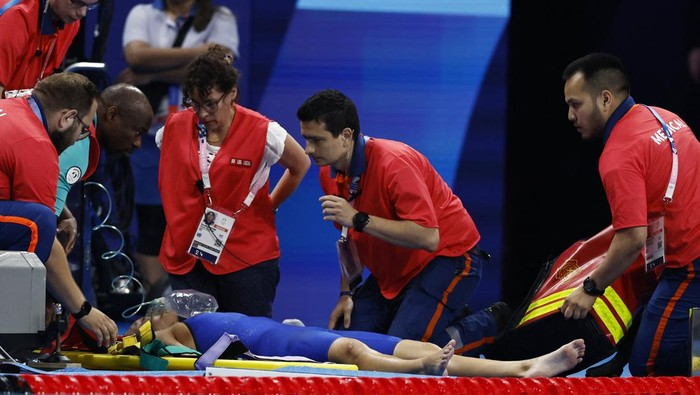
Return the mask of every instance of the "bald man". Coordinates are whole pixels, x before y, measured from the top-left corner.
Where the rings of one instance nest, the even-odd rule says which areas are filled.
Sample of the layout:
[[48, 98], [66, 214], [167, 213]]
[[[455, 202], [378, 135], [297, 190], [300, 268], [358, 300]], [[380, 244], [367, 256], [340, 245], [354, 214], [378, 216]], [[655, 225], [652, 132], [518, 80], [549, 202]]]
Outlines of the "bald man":
[[[141, 147], [141, 136], [146, 135], [154, 120], [154, 114], [147, 98], [139, 89], [132, 85], [124, 83], [119, 83], [106, 88], [101, 95], [101, 102], [98, 108], [97, 137], [100, 145], [110, 157], [124, 156], [130, 154]], [[146, 290], [157, 280], [167, 275], [157, 259], [149, 259], [136, 251], [135, 256], [140, 274], [145, 281]], [[113, 225], [120, 223], [125, 224], [131, 220], [132, 212], [122, 212], [121, 218], [115, 218]], [[133, 202], [133, 196], [127, 196], [130, 206]], [[139, 243], [144, 234], [139, 233]], [[113, 180], [120, 182], [128, 182], [123, 180]], [[127, 181], [133, 185], [133, 180]], [[106, 175], [102, 179], [110, 178]], [[144, 228], [139, 227], [139, 232]], [[130, 172], [130, 166], [126, 166]], [[129, 189], [133, 191], [133, 186]]]
[[[59, 157], [59, 174], [55, 212], [59, 215], [56, 238], [47, 262], [51, 263], [60, 268], [65, 275], [71, 275], [67, 257], [75, 244], [77, 233], [77, 222], [70, 211], [65, 205], [67, 195], [71, 187], [79, 181], [87, 179], [99, 167], [101, 148], [106, 155], [127, 155], [140, 146], [142, 134], [147, 132], [153, 120], [153, 113], [147, 98], [138, 88], [127, 84], [116, 84], [106, 88], [100, 95], [94, 122], [97, 126], [90, 125], [92, 137], [80, 140], [63, 151]], [[81, 317], [91, 312], [99, 313], [99, 321], [86, 327], [93, 331], [101, 344], [110, 345], [116, 340], [117, 327], [114, 321], [92, 307], [76, 284], [72, 282], [69, 289], [64, 289], [65, 294], [62, 301], [70, 312], [74, 312], [76, 307], [80, 309], [73, 317]]]
[[108, 87], [101, 93], [97, 114], [96, 134], [101, 147], [110, 155], [129, 155], [136, 149], [141, 148], [141, 136], [147, 133], [153, 121], [154, 116], [147, 97], [137, 88], [131, 84], [120, 83]]
[[93, 174], [100, 163], [104, 163], [104, 157], [100, 161], [100, 153], [101, 149], [107, 156], [114, 157], [128, 155], [141, 146], [141, 136], [147, 133], [153, 121], [153, 112], [147, 98], [142, 91], [132, 85], [121, 83], [109, 86], [101, 93], [96, 116], [93, 138], [81, 140], [70, 147], [59, 156], [60, 171], [55, 211], [59, 214], [59, 221], [58, 230], [67, 254], [72, 250], [77, 232], [77, 224], [69, 209], [65, 207], [65, 201], [68, 193], [72, 186], [81, 180], [85, 180]]

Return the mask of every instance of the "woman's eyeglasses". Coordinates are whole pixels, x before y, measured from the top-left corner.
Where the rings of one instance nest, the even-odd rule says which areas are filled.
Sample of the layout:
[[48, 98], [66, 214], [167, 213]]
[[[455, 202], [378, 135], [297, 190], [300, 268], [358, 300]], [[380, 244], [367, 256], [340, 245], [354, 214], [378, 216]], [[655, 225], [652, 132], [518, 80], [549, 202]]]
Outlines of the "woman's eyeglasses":
[[209, 113], [213, 113], [217, 111], [220, 101], [228, 94], [224, 93], [216, 100], [209, 99], [202, 104], [200, 104], [191, 99], [192, 98], [187, 97], [183, 99], [183, 105], [186, 107], [190, 107], [195, 111], [193, 112], [199, 113], [203, 109]]

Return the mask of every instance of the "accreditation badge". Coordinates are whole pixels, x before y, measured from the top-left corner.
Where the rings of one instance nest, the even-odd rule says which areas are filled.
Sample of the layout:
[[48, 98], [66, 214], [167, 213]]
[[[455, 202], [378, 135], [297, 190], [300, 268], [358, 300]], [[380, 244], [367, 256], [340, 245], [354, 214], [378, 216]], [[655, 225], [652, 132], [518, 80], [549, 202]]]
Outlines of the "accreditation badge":
[[188, 253], [199, 259], [214, 265], [218, 263], [219, 258], [225, 247], [227, 239], [232, 231], [235, 220], [235, 218], [226, 214], [212, 207], [207, 207], [200, 221], [191, 244], [189, 248]]
[[649, 272], [665, 263], [665, 242], [664, 221], [664, 217], [662, 216], [650, 222], [647, 228], [647, 237], [644, 250], [645, 262], [645, 271]]
[[346, 280], [350, 290], [354, 290], [360, 283], [362, 279], [363, 266], [360, 261], [357, 249], [352, 239], [343, 236], [336, 242], [340, 266], [342, 275]]

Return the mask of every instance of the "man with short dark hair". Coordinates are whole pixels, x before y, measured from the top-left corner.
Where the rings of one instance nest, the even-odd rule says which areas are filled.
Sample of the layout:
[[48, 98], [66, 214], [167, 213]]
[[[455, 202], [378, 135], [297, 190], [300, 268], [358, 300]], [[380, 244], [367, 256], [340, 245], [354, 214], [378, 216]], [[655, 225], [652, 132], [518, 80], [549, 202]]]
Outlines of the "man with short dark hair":
[[[85, 17], [88, 11], [98, 6], [100, 0], [0, 0], [0, 31], [6, 32], [0, 35], [0, 99], [18, 97], [29, 95], [38, 82], [60, 70], [67, 52], [79, 30], [81, 18]], [[77, 232], [75, 219], [69, 209], [56, 211], [59, 218], [57, 229], [62, 239], [68, 240], [65, 253], [69, 253]], [[88, 149], [91, 158], [96, 159], [100, 151], [94, 136], [90, 135], [86, 140], [72, 146], [64, 156], [84, 157], [87, 164]], [[74, 167], [66, 181], [76, 182], [88, 173], [79, 174]], [[59, 196], [57, 201], [59, 206], [63, 207], [63, 199]]]
[[605, 258], [584, 282], [567, 297], [560, 309], [566, 318], [583, 319], [599, 302], [597, 297], [615, 292], [609, 287], [642, 253], [646, 269], [658, 278], [658, 285], [644, 310], [629, 361], [630, 372], [635, 376], [660, 375], [689, 375], [689, 308], [700, 306], [700, 216], [700, 144], [691, 130], [679, 116], [662, 108], [637, 104], [630, 95], [630, 82], [619, 58], [606, 53], [594, 53], [570, 62], [563, 74], [565, 100], [568, 106], [568, 118], [585, 141], [601, 137], [605, 145], [599, 161], [599, 171], [612, 213], [612, 223], [615, 233]]
[[28, 251], [35, 253], [47, 268], [47, 289], [73, 316], [81, 325], [94, 332], [100, 344], [111, 344], [116, 340], [117, 328], [114, 322], [87, 302], [72, 276], [63, 248], [56, 237], [56, 217], [54, 211], [58, 173], [58, 154], [78, 140], [90, 135], [89, 125], [94, 117], [97, 107], [98, 91], [94, 84], [82, 75], [71, 73], [61, 73], [48, 77], [37, 84], [31, 96], [19, 98], [0, 100], [0, 140], [4, 142], [0, 147], [0, 250]]
[[[297, 112], [302, 135], [306, 141], [306, 152], [320, 168], [320, 182], [325, 194], [320, 199], [324, 221], [333, 221], [342, 238], [337, 247], [344, 266], [339, 299], [330, 317], [329, 329], [340, 327], [388, 334], [402, 338], [445, 344], [451, 339], [457, 340], [457, 354], [478, 355], [479, 346], [490, 342], [501, 332], [510, 314], [507, 305], [500, 302], [473, 314], [465, 314], [465, 307], [479, 283], [483, 266], [490, 257], [478, 247], [480, 235], [475, 224], [460, 200], [421, 153], [401, 142], [364, 136], [361, 132], [359, 118], [354, 103], [340, 91], [329, 89], [314, 94], [303, 103]], [[356, 289], [353, 283], [359, 280], [362, 265], [368, 268], [371, 275]]]

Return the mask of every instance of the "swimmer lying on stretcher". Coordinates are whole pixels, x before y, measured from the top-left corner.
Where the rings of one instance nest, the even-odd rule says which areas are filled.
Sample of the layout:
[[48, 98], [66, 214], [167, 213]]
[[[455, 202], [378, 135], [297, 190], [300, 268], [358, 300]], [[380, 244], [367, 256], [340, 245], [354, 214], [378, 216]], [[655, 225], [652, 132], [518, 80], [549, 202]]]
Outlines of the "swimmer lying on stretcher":
[[582, 339], [575, 340], [552, 352], [533, 359], [517, 361], [499, 361], [454, 355], [454, 340], [441, 348], [434, 344], [402, 339], [382, 334], [354, 331], [333, 331], [321, 328], [286, 325], [264, 317], [250, 317], [236, 313], [203, 313], [179, 322], [178, 316], [168, 311], [160, 315], [136, 320], [124, 335], [139, 334], [139, 328], [149, 319], [156, 338], [166, 345], [183, 346], [203, 352], [207, 351], [224, 333], [236, 334], [251, 353], [262, 356], [302, 356], [320, 362], [331, 362], [356, 365], [362, 370], [470, 377], [546, 377], [555, 376], [572, 368], [581, 361], [585, 351], [585, 345]]

